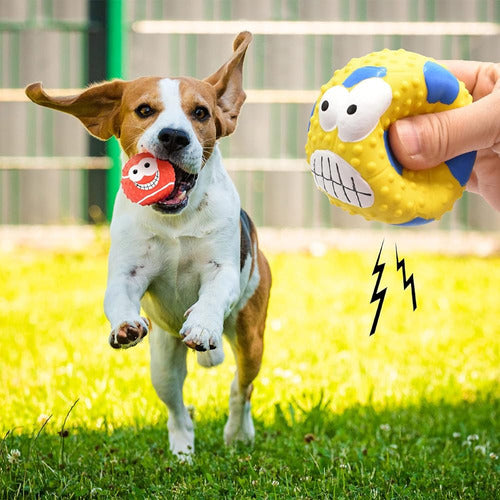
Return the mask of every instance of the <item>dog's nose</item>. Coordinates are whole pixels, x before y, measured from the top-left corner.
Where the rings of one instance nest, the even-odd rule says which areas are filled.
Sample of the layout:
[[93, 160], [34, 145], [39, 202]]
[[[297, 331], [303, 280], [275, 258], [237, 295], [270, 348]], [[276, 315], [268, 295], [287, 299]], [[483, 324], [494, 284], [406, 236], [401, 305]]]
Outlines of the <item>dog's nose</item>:
[[189, 136], [184, 130], [168, 128], [164, 128], [159, 132], [158, 137], [159, 141], [163, 144], [167, 151], [171, 152], [175, 152], [180, 150], [186, 147], [190, 142]]

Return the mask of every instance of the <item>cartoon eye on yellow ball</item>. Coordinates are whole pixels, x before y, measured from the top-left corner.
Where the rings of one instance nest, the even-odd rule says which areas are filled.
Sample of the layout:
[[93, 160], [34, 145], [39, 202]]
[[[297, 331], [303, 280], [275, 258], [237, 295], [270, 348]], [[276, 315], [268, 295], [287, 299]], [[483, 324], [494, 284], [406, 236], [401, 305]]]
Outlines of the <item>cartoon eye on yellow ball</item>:
[[388, 138], [388, 129], [397, 119], [418, 114], [438, 112], [466, 105], [472, 102], [472, 98], [463, 84], [443, 66], [431, 59], [402, 49], [395, 51], [386, 49], [351, 61], [342, 69], [335, 71], [333, 78], [321, 88], [321, 93], [314, 107], [310, 120], [306, 153], [316, 186], [327, 195], [331, 203], [339, 206], [353, 214], [359, 214], [370, 220], [376, 220], [398, 225], [419, 225], [438, 219], [461, 197], [472, 170], [476, 155], [475, 151], [456, 157], [428, 170], [412, 171], [404, 168], [392, 154]]

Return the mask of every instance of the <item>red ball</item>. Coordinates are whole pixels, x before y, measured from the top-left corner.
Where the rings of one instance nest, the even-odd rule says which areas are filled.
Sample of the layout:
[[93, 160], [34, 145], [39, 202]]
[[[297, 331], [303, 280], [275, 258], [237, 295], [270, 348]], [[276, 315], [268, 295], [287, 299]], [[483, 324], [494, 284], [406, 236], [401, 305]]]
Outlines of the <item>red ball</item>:
[[173, 191], [175, 184], [175, 170], [170, 162], [158, 159], [149, 153], [141, 153], [132, 157], [123, 167], [122, 172], [121, 186], [123, 191], [129, 200], [144, 206], [153, 204], [168, 197]]

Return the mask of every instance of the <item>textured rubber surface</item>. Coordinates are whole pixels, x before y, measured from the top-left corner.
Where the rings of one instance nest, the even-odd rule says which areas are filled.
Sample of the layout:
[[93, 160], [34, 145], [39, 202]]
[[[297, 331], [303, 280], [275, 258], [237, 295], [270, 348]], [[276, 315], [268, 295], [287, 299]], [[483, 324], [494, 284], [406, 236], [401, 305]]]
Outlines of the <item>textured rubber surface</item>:
[[[448, 70], [430, 58], [401, 49], [396, 51], [386, 49], [350, 61], [345, 67], [335, 72], [331, 80], [322, 87], [311, 117], [306, 152], [318, 188], [327, 194], [331, 202], [354, 214], [359, 214], [370, 220], [376, 220], [393, 224], [402, 224], [436, 220], [452, 208], [455, 202], [463, 193], [465, 183], [470, 176], [475, 158], [475, 152], [448, 161], [428, 170], [411, 171], [400, 166], [391, 153], [386, 133], [392, 123], [401, 118], [419, 114], [438, 112], [470, 104], [473, 100], [462, 82], [458, 81]], [[357, 203], [358, 196], [354, 182], [339, 171], [334, 164], [316, 161], [321, 151], [330, 151], [349, 164], [371, 188], [374, 197], [373, 204]], [[370, 84], [370, 80], [381, 79], [389, 85], [392, 92], [392, 98], [388, 107], [379, 117], [370, 107], [376, 108], [380, 85], [376, 87]], [[340, 187], [344, 190], [352, 185], [351, 190], [356, 194], [349, 203], [344, 196], [336, 196]], [[370, 119], [377, 119], [368, 135], [362, 136]], [[338, 137], [355, 137], [359, 129], [360, 140], [343, 141]], [[365, 123], [349, 124], [349, 119], [365, 119]], [[367, 95], [362, 95], [361, 85], [365, 86]], [[324, 130], [322, 124], [328, 123], [329, 132]], [[342, 128], [350, 126], [347, 134]], [[385, 99], [383, 87], [380, 95]], [[331, 90], [334, 86], [343, 88]], [[332, 129], [333, 122], [338, 124]], [[315, 161], [311, 164], [311, 155]]]

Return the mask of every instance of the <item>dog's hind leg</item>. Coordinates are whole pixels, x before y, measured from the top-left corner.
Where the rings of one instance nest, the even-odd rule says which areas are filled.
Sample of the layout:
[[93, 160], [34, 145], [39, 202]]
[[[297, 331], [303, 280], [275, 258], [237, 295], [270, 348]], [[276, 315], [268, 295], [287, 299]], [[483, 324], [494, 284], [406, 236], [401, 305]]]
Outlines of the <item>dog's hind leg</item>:
[[227, 445], [235, 441], [253, 442], [255, 432], [251, 412], [250, 400], [253, 388], [253, 382], [260, 369], [263, 351], [263, 339], [271, 279], [268, 263], [262, 253], [258, 252], [258, 266], [260, 277], [259, 285], [254, 294], [239, 313], [236, 324], [236, 335], [231, 341], [231, 346], [235, 355], [237, 368], [235, 377], [231, 385], [229, 405], [229, 417], [224, 429], [224, 439]]
[[184, 404], [183, 397], [183, 385], [187, 373], [186, 360], [187, 348], [182, 340], [166, 332], [154, 324], [150, 337], [151, 363], [151, 376], [153, 385], [159, 397], [168, 406], [169, 414], [167, 426], [169, 434], [170, 451], [181, 460], [190, 460], [190, 455], [194, 453], [194, 432], [192, 420]]

